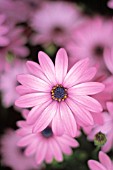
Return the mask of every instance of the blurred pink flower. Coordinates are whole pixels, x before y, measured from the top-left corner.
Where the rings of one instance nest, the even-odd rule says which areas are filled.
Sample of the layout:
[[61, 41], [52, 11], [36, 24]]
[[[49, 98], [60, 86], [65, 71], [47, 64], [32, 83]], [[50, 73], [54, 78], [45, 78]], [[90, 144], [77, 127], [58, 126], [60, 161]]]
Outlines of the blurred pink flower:
[[113, 47], [111, 48], [109, 48], [105, 49], [104, 56], [104, 60], [107, 67], [109, 71], [113, 74]]
[[[54, 135], [50, 126], [46, 127], [42, 132], [38, 133], [33, 133], [33, 125], [28, 125], [26, 121], [19, 121], [18, 120], [17, 125], [21, 128], [17, 130], [17, 134], [21, 136], [21, 138], [18, 143], [18, 146], [25, 147], [26, 147], [25, 151], [25, 155], [28, 156], [30, 156], [35, 155], [35, 159], [37, 163], [37, 164], [41, 164], [45, 159], [45, 162], [50, 163], [52, 162], [53, 158], [54, 158], [59, 162], [63, 161], [63, 153], [67, 155], [71, 155], [72, 154], [72, 150], [71, 147], [75, 147], [74, 148], [79, 146], [78, 142], [74, 139], [65, 134], [64, 134], [61, 136], [56, 136]], [[24, 118], [26, 119], [29, 111], [25, 110], [24, 111]]]
[[0, 71], [5, 70], [5, 69], [9, 63], [8, 64], [7, 57], [10, 53], [12, 56], [17, 58], [18, 57], [24, 57], [28, 56], [29, 52], [29, 50], [25, 45], [27, 42], [27, 38], [24, 36], [23, 31], [24, 31], [23, 27], [19, 27], [21, 26], [17, 27], [10, 29], [10, 30], [7, 35], [7, 37], [9, 40], [9, 44], [6, 46], [1, 48], [0, 51]]
[[1, 149], [2, 159], [1, 163], [5, 166], [7, 166], [13, 169], [14, 170], [27, 170], [32, 169], [37, 170], [39, 169], [34, 160], [33, 157], [26, 157], [19, 147], [18, 148], [17, 143], [20, 139], [20, 135], [19, 137], [14, 130], [10, 129], [9, 129], [5, 132], [7, 133], [3, 135], [1, 139]]
[[108, 155], [101, 151], [99, 153], [99, 160], [100, 162], [94, 160], [90, 160], [88, 161], [88, 165], [90, 169], [91, 170], [113, 170], [113, 163], [108, 156]]
[[72, 62], [76, 61], [78, 59], [89, 57], [92, 65], [95, 65], [98, 69], [103, 70], [106, 68], [105, 65], [103, 58], [103, 53], [105, 48], [107, 47], [111, 47], [113, 44], [113, 20], [107, 20], [100, 17], [96, 17], [88, 20], [80, 27], [73, 32], [72, 33], [72, 41], [71, 39], [69, 43], [68, 41], [67, 48], [68, 50], [71, 55], [69, 59], [70, 65], [74, 65], [73, 64]]
[[27, 6], [28, 5], [25, 5], [22, 1], [6, 0], [0, 0], [0, 13], [5, 14], [7, 18], [6, 23], [12, 27], [12, 25], [14, 25], [18, 23], [27, 21], [27, 20], [29, 16], [29, 12]]
[[44, 3], [40, 9], [35, 13], [33, 18], [31, 18], [31, 25], [34, 30], [36, 32], [32, 37], [32, 41], [34, 44], [47, 43], [54, 43], [58, 45], [61, 45], [65, 43], [69, 39], [71, 31], [73, 27], [76, 27], [82, 22], [81, 19], [80, 13], [76, 6], [73, 4], [65, 2], [46, 2], [48, 3]]
[[40, 65], [34, 62], [27, 62], [27, 66], [31, 74], [26, 74], [18, 75], [17, 79], [22, 85], [17, 87], [18, 92], [23, 96], [16, 100], [15, 104], [20, 107], [25, 108], [33, 107], [28, 116], [28, 123], [32, 124], [35, 122], [37, 122], [34, 128], [34, 132], [39, 132], [45, 129], [49, 124], [52, 120], [52, 129], [55, 135], [63, 134], [65, 128], [67, 134], [68, 133], [72, 136], [76, 136], [77, 129], [76, 120], [80, 121], [86, 125], [91, 125], [94, 123], [90, 111], [95, 112], [99, 112], [103, 110], [99, 102], [88, 95], [93, 95], [99, 93], [104, 89], [104, 85], [102, 83], [94, 82], [89, 82], [94, 76], [97, 70], [93, 67], [89, 67], [88, 63], [89, 63], [87, 59], [81, 60], [78, 62], [67, 72], [68, 68], [68, 58], [67, 54], [65, 50], [61, 48], [57, 53], [55, 61], [55, 66], [49, 57], [43, 52], [39, 52], [38, 58]]
[[2, 94], [2, 103], [4, 106], [5, 107], [9, 107], [13, 105], [15, 101], [18, 97], [18, 95], [16, 91], [16, 87], [18, 82], [17, 81], [16, 76], [21, 73], [26, 72], [25, 61], [19, 60], [14, 60], [12, 64], [10, 65], [8, 70], [2, 73], [1, 75], [0, 90]]
[[109, 0], [107, 6], [108, 4], [108, 7], [113, 9], [113, 0]]
[[7, 36], [8, 30], [9, 32], [8, 25], [7, 27], [4, 23], [5, 19], [5, 15], [0, 15], [0, 48], [5, 46], [9, 44], [9, 40]]
[[111, 148], [113, 148], [113, 132], [112, 134], [113, 130], [113, 102], [107, 102], [107, 107], [108, 111], [103, 112], [103, 117], [104, 121], [102, 125], [94, 125], [93, 129], [92, 130], [88, 136], [89, 141], [90, 140], [93, 140], [96, 133], [97, 134], [99, 132], [101, 132], [106, 135], [107, 141], [103, 147], [102, 148], [103, 151], [106, 152], [110, 151]]

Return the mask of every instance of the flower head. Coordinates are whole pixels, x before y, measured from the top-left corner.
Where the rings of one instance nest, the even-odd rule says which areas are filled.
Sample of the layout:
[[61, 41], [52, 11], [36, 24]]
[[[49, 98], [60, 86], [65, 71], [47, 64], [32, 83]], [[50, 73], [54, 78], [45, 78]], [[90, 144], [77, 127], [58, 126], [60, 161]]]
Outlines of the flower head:
[[87, 57], [90, 58], [90, 62], [93, 66], [94, 65], [101, 70], [103, 70], [107, 67], [105, 67], [104, 58], [104, 51], [106, 47], [111, 47], [113, 44], [113, 35], [112, 37], [113, 31], [113, 23], [112, 19], [110, 20], [105, 20], [104, 18], [98, 17], [96, 17], [88, 20], [83, 24], [78, 29], [73, 32], [72, 33], [72, 40], [68, 42], [67, 47], [68, 51], [71, 53], [72, 57], [70, 57], [70, 61], [73, 62], [75, 58], [75, 60]]
[[[26, 146], [25, 153], [26, 157], [27, 156], [35, 155], [35, 159], [37, 163], [38, 164], [42, 163], [45, 159], [45, 162], [50, 163], [52, 162], [53, 158], [54, 158], [59, 162], [63, 161], [63, 153], [67, 155], [71, 155], [72, 154], [72, 150], [71, 147], [78, 147], [78, 145], [79, 145], [77, 141], [71, 137], [65, 134], [64, 134], [61, 136], [55, 136], [52, 130], [51, 126], [46, 127], [43, 131], [39, 132], [33, 133], [33, 125], [28, 125], [26, 121], [27, 120], [23, 121], [19, 121], [18, 120], [17, 125], [21, 128], [17, 130], [18, 135], [22, 136], [18, 143], [18, 146], [22, 146], [20, 147]], [[29, 112], [30, 111], [24, 110], [23, 112], [25, 119], [26, 119]]]
[[58, 45], [64, 44], [67, 41], [70, 36], [71, 31], [73, 27], [75, 27], [79, 25], [81, 20], [80, 13], [74, 4], [63, 2], [47, 2], [42, 5], [40, 9], [37, 10], [33, 17], [31, 21], [31, 24], [32, 28], [37, 32], [33, 35], [32, 39], [33, 43], [37, 44], [44, 43], [54, 43]]
[[90, 111], [97, 112], [103, 111], [99, 102], [88, 95], [92, 95], [98, 93], [104, 89], [104, 85], [100, 83], [96, 82], [89, 82], [94, 76], [96, 72], [96, 69], [92, 67], [88, 67], [88, 60], [86, 59], [82, 60], [78, 62], [67, 72], [68, 68], [68, 57], [66, 52], [64, 49], [60, 49], [56, 56], [55, 63], [55, 67], [54, 65], [49, 57], [43, 52], [39, 52], [38, 58], [40, 65], [36, 63], [28, 61], [27, 64], [30, 74], [18, 75], [17, 79], [22, 85], [18, 86], [17, 89], [21, 96], [16, 102], [16, 105], [23, 108], [28, 108], [33, 107], [28, 116], [27, 121], [28, 123], [32, 124], [36, 122], [36, 126], [34, 128], [33, 132], [38, 132], [44, 130], [51, 122], [53, 131], [57, 135], [62, 134], [66, 129], [66, 133], [70, 134], [71, 136], [75, 136], [77, 131], [77, 123], [81, 122], [86, 125], [93, 124], [93, 119], [91, 115]]
[[108, 156], [108, 154], [107, 156], [104, 152], [100, 151], [99, 154], [99, 160], [100, 162], [94, 160], [90, 160], [88, 161], [88, 165], [90, 169], [91, 170], [112, 170], [113, 168], [113, 163]]

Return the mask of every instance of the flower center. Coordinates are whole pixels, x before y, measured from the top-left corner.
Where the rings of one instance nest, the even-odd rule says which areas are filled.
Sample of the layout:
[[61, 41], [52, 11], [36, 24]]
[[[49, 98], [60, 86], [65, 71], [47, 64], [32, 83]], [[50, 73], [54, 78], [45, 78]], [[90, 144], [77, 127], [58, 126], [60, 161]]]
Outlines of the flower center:
[[48, 127], [41, 132], [44, 137], [47, 138], [51, 137], [53, 134], [51, 127]]
[[57, 85], [53, 87], [51, 91], [52, 99], [56, 100], [60, 102], [60, 101], [64, 101], [67, 97], [67, 89], [65, 88], [61, 85]]
[[94, 54], [99, 57], [103, 56], [103, 52], [104, 48], [102, 45], [97, 45], [99, 46], [96, 46], [94, 50]]

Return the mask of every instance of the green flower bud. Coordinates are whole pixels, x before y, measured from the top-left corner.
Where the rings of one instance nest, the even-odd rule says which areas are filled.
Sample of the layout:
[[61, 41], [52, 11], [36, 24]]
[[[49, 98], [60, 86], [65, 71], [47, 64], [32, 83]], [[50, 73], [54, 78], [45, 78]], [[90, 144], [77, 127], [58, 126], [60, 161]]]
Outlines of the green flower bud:
[[94, 139], [94, 143], [95, 145], [100, 147], [104, 145], [105, 144], [107, 140], [105, 134], [101, 133], [103, 132], [99, 132], [95, 135]]

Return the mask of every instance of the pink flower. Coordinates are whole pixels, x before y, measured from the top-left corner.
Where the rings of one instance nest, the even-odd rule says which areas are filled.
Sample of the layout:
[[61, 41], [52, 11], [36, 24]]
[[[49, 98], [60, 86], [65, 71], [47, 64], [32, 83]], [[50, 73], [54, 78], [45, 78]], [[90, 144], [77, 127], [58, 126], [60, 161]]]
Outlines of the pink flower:
[[25, 156], [21, 149], [17, 146], [17, 142], [20, 140], [20, 136], [17, 135], [14, 130], [10, 129], [9, 129], [5, 132], [7, 133], [3, 135], [1, 139], [1, 148], [2, 160], [2, 164], [5, 166], [7, 166], [13, 169], [14, 170], [22, 170], [37, 169], [37, 170], [39, 169], [34, 160], [33, 157], [29, 157], [29, 158]]
[[[63, 153], [67, 155], [71, 155], [72, 154], [72, 150], [71, 147], [78, 147], [78, 145], [79, 145], [77, 141], [71, 137], [65, 134], [64, 134], [61, 136], [56, 136], [54, 135], [50, 126], [46, 127], [43, 131], [39, 132], [33, 133], [33, 125], [28, 125], [26, 121], [19, 121], [18, 120], [17, 125], [21, 128], [17, 130], [17, 134], [21, 136], [21, 138], [18, 143], [18, 146], [25, 147], [26, 147], [25, 151], [25, 155], [28, 156], [30, 156], [35, 155], [35, 159], [38, 165], [39, 164], [40, 164], [45, 160], [46, 163], [51, 163], [54, 157], [58, 162], [64, 161], [63, 160]], [[24, 109], [24, 111], [23, 113], [26, 120], [27, 116], [27, 115], [29, 111], [25, 110]]]
[[113, 46], [110, 50], [110, 48], [105, 49], [104, 56], [104, 60], [107, 67], [109, 71], [113, 74]]
[[113, 170], [113, 163], [108, 156], [108, 155], [101, 151], [99, 153], [99, 160], [100, 162], [94, 160], [90, 160], [88, 161], [88, 165], [90, 169], [91, 170]]
[[96, 72], [96, 69], [92, 67], [88, 67], [88, 60], [86, 59], [82, 60], [78, 62], [67, 72], [68, 68], [68, 57], [66, 52], [64, 49], [60, 49], [57, 53], [55, 61], [55, 66], [49, 57], [43, 52], [39, 52], [38, 58], [40, 65], [34, 62], [27, 62], [27, 66], [31, 74], [18, 75], [17, 79], [22, 85], [17, 87], [18, 92], [22, 95], [16, 102], [15, 105], [24, 108], [29, 108], [33, 107], [29, 114], [27, 119], [28, 123], [32, 124], [36, 121], [36, 125], [33, 130], [35, 132], [39, 132], [45, 129], [50, 123], [52, 120], [52, 129], [55, 135], [63, 134], [65, 128], [67, 134], [68, 133], [72, 136], [76, 136], [77, 128], [76, 121], [80, 121], [86, 125], [93, 125], [93, 119], [90, 113], [90, 111], [94, 112], [98, 112], [102, 111], [102, 107], [98, 101], [89, 96], [98, 93], [104, 89], [104, 85], [100, 83], [96, 82], [89, 82], [94, 76]]
[[13, 57], [24, 57], [28, 56], [29, 52], [29, 50], [25, 45], [27, 42], [27, 38], [24, 36], [23, 31], [24, 31], [23, 27], [18, 26], [20, 27], [16, 28], [18, 27], [11, 28], [7, 35], [7, 37], [9, 40], [9, 44], [7, 46], [3, 47], [2, 48], [0, 51], [0, 62], [2, 62], [2, 64], [0, 63], [1, 64], [0, 67], [0, 71], [6, 70], [5, 69], [7, 66], [8, 60], [7, 62], [7, 57], [10, 53]]
[[7, 18], [7, 21], [6, 21], [9, 26], [10, 24], [11, 28], [13, 24], [14, 25], [20, 22], [24, 22], [28, 19], [29, 15], [29, 12], [27, 7], [22, 1], [6, 0], [0, 0], [0, 13], [5, 14]]
[[103, 147], [102, 148], [103, 151], [106, 152], [110, 151], [111, 148], [113, 148], [113, 132], [112, 134], [113, 130], [113, 102], [107, 102], [107, 107], [108, 111], [104, 112], [103, 113], [103, 117], [104, 121], [102, 125], [94, 125], [93, 129], [92, 130], [88, 136], [89, 141], [90, 140], [93, 140], [96, 133], [97, 134], [99, 132], [101, 132], [106, 135], [107, 141]]
[[4, 23], [5, 19], [5, 16], [4, 15], [0, 15], [0, 48], [5, 46], [9, 44], [9, 40], [7, 36], [8, 30], [8, 25], [7, 27]]
[[108, 7], [113, 9], [113, 0], [109, 0], [107, 6], [108, 4]]
[[33, 35], [32, 40], [34, 44], [46, 43], [50, 43], [52, 42], [59, 45], [66, 43], [68, 40], [70, 36], [71, 31], [73, 27], [77, 27], [82, 21], [81, 20], [80, 14], [78, 10], [74, 4], [63, 2], [46, 2], [48, 3], [44, 3], [39, 10], [35, 13], [33, 18], [31, 18], [31, 25], [34, 30], [37, 32]]
[[69, 43], [68, 41], [67, 48], [70, 53], [71, 53], [72, 57], [70, 57], [71, 66], [73, 61], [75, 58], [75, 61], [82, 58], [89, 57], [92, 65], [96, 65], [97, 68], [102, 69], [102, 70], [106, 68], [105, 65], [103, 58], [103, 53], [105, 48], [107, 47], [111, 47], [113, 44], [113, 20], [106, 20], [100, 17], [95, 17], [97, 18], [92, 18], [87, 21], [80, 27], [72, 33], [72, 39]]
[[13, 105], [15, 101], [18, 97], [18, 95], [15, 89], [16, 89], [17, 83], [17, 81], [16, 76], [21, 73], [26, 72], [25, 63], [25, 61], [18, 60], [14, 60], [12, 64], [10, 65], [9, 69], [1, 74], [0, 91], [1, 89], [2, 97], [2, 103], [4, 106], [5, 107], [9, 107]]

